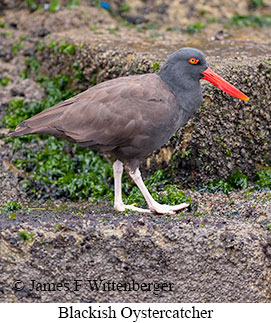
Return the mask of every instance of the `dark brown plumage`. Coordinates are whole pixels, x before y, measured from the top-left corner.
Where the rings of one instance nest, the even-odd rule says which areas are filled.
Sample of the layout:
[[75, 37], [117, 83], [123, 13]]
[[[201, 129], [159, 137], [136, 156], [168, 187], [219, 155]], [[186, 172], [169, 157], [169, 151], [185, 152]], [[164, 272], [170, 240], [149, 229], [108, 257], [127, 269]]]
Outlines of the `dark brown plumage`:
[[[200, 78], [208, 79], [217, 86], [223, 84], [224, 90], [236, 96], [240, 96], [240, 92], [227, 83], [208, 68], [204, 55], [198, 50], [190, 48], [184, 48], [169, 56], [167, 60], [158, 74], [149, 74], [117, 78], [97, 85], [76, 96], [54, 106], [21, 123], [10, 136], [15, 137], [30, 134], [46, 134], [66, 139], [79, 145], [100, 151], [110, 153], [115, 160], [113, 167], [115, 184], [115, 209], [122, 211], [126, 208], [142, 212], [172, 213], [187, 206], [187, 202], [174, 206], [161, 205], [154, 201], [143, 183], [139, 169], [139, 162], [155, 149], [159, 148], [166, 143], [178, 128], [186, 123], [199, 107], [202, 101]], [[136, 183], [147, 201], [150, 210], [143, 210], [132, 205], [128, 206], [122, 202], [121, 189], [121, 179], [124, 163], [127, 167], [130, 175]]]
[[[132, 76], [119, 78], [102, 83], [83, 92], [36, 115], [19, 125], [11, 136], [17, 136], [34, 133], [51, 135], [69, 140], [81, 146], [90, 148], [105, 152], [110, 152], [115, 158], [127, 163], [132, 159], [140, 160], [167, 141], [178, 128], [178, 104], [176, 98], [165, 83], [156, 74], [148, 74], [140, 76]], [[163, 133], [160, 132], [163, 126]]]

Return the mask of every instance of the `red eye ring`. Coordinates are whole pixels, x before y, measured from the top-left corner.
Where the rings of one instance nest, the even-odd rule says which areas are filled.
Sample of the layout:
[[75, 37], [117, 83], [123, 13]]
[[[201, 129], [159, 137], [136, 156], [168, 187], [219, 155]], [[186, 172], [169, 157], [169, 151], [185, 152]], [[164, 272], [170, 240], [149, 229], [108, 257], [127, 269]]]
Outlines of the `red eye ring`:
[[189, 61], [189, 63], [194, 64], [198, 64], [199, 60], [195, 58], [190, 58]]

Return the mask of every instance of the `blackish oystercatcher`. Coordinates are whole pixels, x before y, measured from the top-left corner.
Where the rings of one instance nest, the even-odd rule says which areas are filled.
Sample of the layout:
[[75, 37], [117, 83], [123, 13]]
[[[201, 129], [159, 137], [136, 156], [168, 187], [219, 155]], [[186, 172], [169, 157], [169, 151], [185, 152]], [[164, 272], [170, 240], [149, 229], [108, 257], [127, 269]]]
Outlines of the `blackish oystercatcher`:
[[[157, 74], [148, 74], [118, 78], [101, 83], [22, 122], [9, 136], [14, 137], [31, 134], [44, 134], [66, 139], [81, 146], [108, 153], [115, 159], [113, 164], [115, 193], [114, 206], [116, 210], [121, 211], [128, 209], [141, 212], [173, 213], [188, 206], [187, 202], [173, 206], [159, 204], [152, 197], [143, 182], [139, 168], [139, 162], [153, 151], [159, 148], [168, 141], [175, 132], [189, 120], [202, 104], [202, 96], [200, 80], [204, 79], [209, 81], [222, 90], [240, 99], [248, 101], [249, 98], [215, 73], [210, 69], [202, 52], [193, 48], [183, 48], [170, 55]], [[142, 209], [132, 205], [125, 205], [122, 200], [122, 182], [123, 164], [127, 169], [129, 174], [141, 191], [148, 205], [148, 210]]]

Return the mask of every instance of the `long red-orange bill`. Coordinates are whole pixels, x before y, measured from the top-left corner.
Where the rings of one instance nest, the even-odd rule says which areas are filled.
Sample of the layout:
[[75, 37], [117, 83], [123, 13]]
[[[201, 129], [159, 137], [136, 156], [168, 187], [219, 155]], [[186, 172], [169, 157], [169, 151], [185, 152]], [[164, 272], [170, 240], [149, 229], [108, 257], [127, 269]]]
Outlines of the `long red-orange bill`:
[[218, 75], [213, 71], [209, 68], [207, 68], [202, 74], [205, 76], [202, 78], [210, 82], [220, 89], [235, 97], [243, 100], [248, 101], [249, 99], [245, 94], [240, 91], [228, 82]]

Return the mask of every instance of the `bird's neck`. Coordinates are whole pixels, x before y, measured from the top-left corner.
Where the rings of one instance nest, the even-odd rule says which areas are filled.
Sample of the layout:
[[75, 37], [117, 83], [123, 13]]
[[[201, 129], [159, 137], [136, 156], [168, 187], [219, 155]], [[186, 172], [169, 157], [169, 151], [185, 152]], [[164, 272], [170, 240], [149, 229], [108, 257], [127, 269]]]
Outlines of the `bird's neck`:
[[183, 75], [177, 71], [171, 70], [172, 66], [165, 64], [162, 68], [158, 73], [159, 77], [168, 85], [170, 89], [174, 94], [179, 104], [180, 108], [185, 110], [192, 115], [195, 113], [202, 103], [202, 96], [200, 84], [199, 80], [188, 79]]

